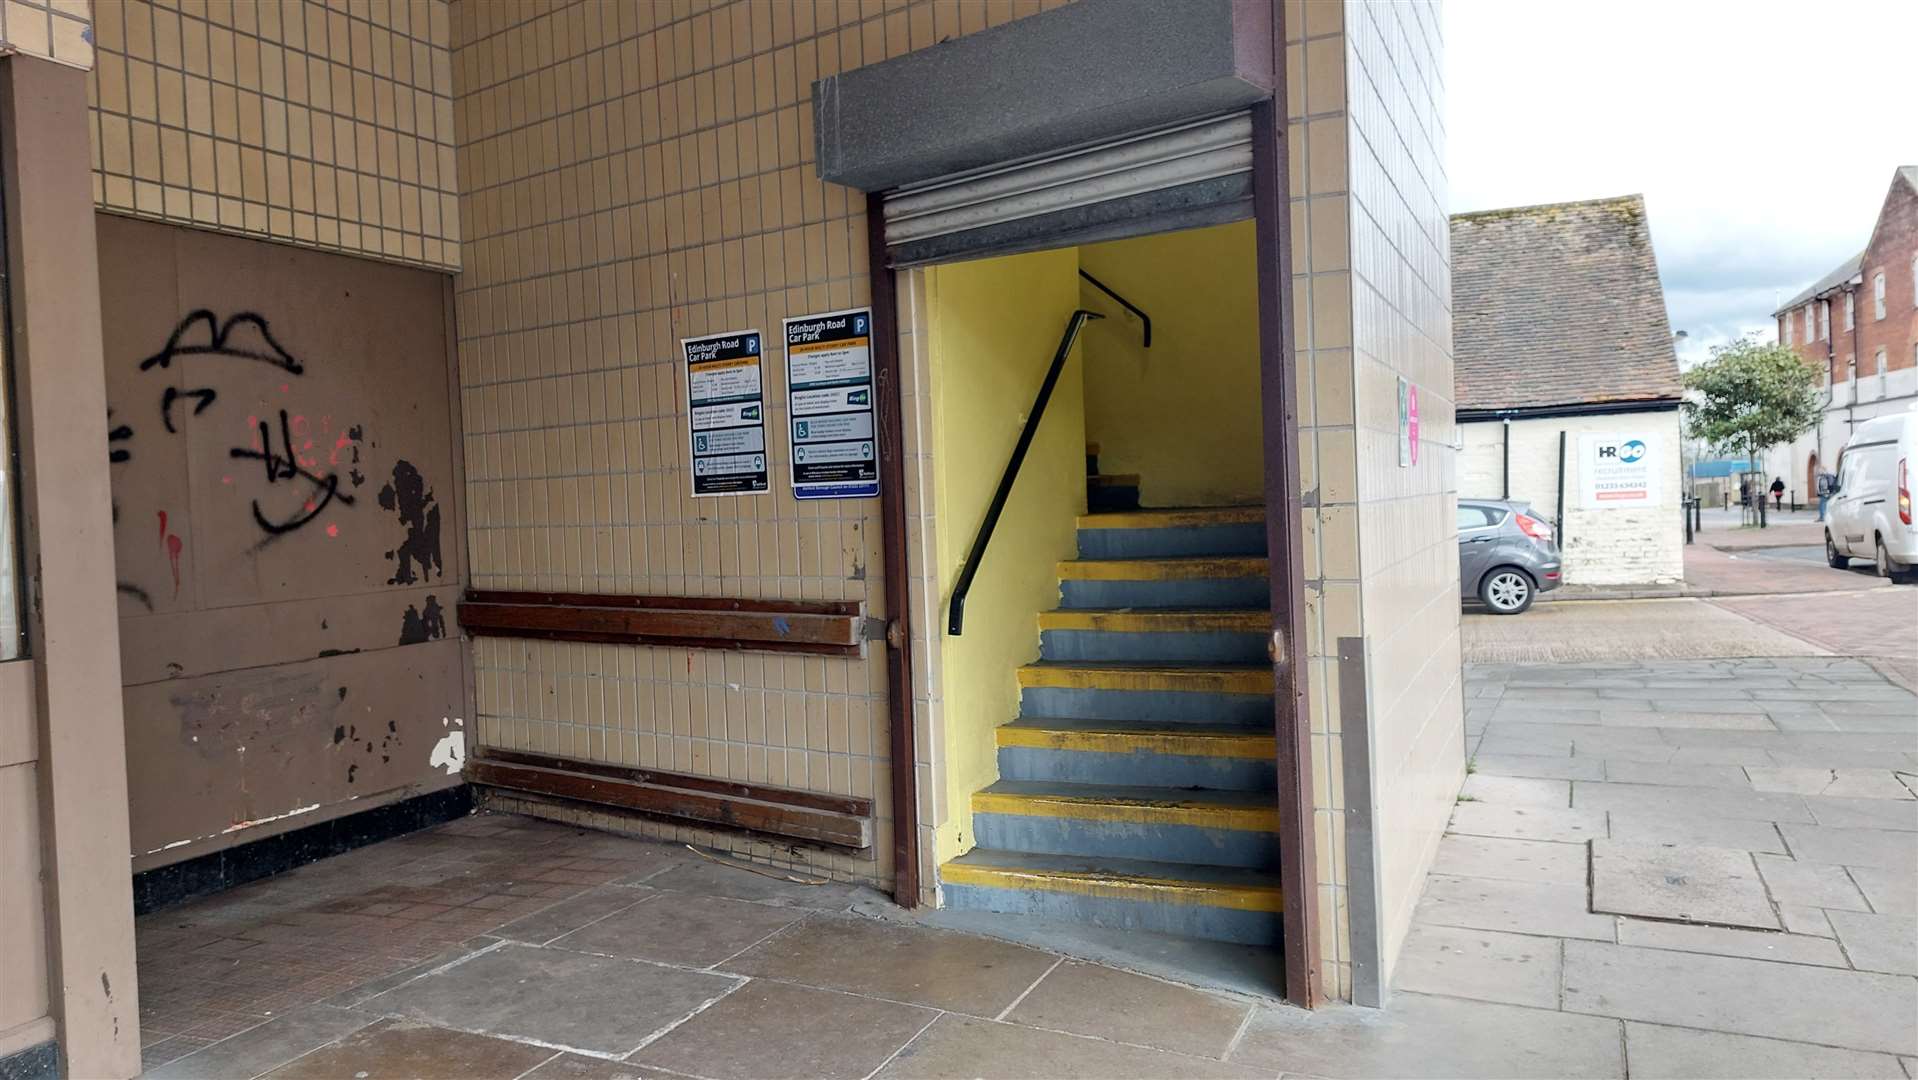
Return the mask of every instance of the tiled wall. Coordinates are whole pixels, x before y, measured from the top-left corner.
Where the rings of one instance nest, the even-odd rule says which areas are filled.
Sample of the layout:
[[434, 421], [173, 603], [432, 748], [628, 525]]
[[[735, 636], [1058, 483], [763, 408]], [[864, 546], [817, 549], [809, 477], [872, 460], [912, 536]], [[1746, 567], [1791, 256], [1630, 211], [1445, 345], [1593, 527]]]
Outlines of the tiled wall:
[[[102, 0], [94, 5], [97, 55], [92, 83], [95, 200], [103, 209], [384, 259], [457, 270], [461, 262], [453, 128], [450, 9], [447, 0]], [[55, 8], [85, 8], [85, 0], [54, 0]], [[0, 0], [10, 12], [21, 8], [19, 0]]]
[[[781, 317], [869, 303], [863, 200], [814, 176], [810, 102], [811, 80], [1040, 10], [1040, 3], [457, 3], [452, 11], [464, 271], [456, 282], [474, 586], [689, 595], [865, 600], [869, 614], [883, 614], [877, 501], [795, 502], [782, 479], [768, 495], [695, 500], [689, 498], [678, 338], [744, 327], [777, 334]], [[844, 877], [891, 879], [884, 659], [876, 648], [858, 660], [487, 641], [479, 650], [479, 744], [536, 748], [756, 782], [874, 797], [877, 860], [776, 849], [717, 834], [700, 840]], [[776, 387], [768, 394], [769, 432], [785, 422]], [[769, 455], [775, 477], [789, 466], [777, 439]], [[694, 830], [647, 828], [690, 838]], [[784, 357], [766, 368], [778, 380]]]
[[1295, 346], [1298, 370], [1306, 616], [1306, 644], [1319, 893], [1318, 947], [1327, 994], [1349, 998], [1351, 982], [1342, 745], [1337, 660], [1339, 638], [1361, 633], [1351, 334], [1352, 323], [1347, 180], [1344, 19], [1340, 0], [1288, 0], [1285, 13]]
[[83, 69], [90, 67], [94, 58], [94, 45], [89, 29], [89, 0], [0, 0], [0, 55], [15, 53], [43, 58]]
[[[1436, 1], [1380, 3], [1347, 0], [1345, 50], [1348, 107], [1354, 447], [1358, 522], [1358, 572], [1366, 649], [1373, 850], [1372, 926], [1353, 925], [1355, 951], [1372, 934], [1384, 967], [1355, 987], [1363, 999], [1372, 985], [1389, 988], [1392, 969], [1464, 773], [1457, 572], [1453, 517], [1456, 498], [1450, 280], [1444, 161], [1442, 47]], [[1415, 463], [1400, 465], [1399, 379], [1416, 389], [1420, 424]]]

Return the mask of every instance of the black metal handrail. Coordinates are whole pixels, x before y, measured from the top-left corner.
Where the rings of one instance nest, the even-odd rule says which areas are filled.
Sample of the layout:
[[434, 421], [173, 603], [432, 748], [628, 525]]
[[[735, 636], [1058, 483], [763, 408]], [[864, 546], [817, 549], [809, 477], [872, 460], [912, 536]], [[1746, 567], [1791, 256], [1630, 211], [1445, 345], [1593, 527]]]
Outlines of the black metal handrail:
[[955, 637], [962, 634], [965, 601], [1061, 372], [1081, 328], [1086, 321], [1104, 318], [1101, 314], [1080, 308], [1069, 319], [1058, 347], [962, 569], [950, 602], [948, 632]]
[[1152, 343], [1151, 318], [1145, 312], [1089, 273], [1081, 269], [1078, 274], [1100, 291], [1118, 303], [1128, 311], [1138, 317], [1143, 325], [1143, 347], [1149, 349]]

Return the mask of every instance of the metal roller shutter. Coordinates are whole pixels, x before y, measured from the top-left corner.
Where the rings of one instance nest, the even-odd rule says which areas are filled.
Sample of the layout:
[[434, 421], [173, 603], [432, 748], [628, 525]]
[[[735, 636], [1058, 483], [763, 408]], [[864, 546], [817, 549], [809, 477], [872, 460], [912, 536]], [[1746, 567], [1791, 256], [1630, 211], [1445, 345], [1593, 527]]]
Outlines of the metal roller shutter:
[[912, 184], [884, 195], [885, 233], [890, 265], [897, 267], [1073, 245], [1244, 219], [1251, 215], [1251, 124], [1248, 112], [1238, 112], [1035, 159]]

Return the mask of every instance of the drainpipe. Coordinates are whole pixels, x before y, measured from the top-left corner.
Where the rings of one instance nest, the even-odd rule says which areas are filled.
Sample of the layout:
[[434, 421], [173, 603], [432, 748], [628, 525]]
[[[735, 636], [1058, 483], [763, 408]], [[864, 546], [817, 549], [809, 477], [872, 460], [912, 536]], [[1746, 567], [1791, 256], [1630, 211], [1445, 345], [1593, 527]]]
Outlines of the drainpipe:
[[1557, 473], [1556, 517], [1555, 526], [1562, 559], [1566, 544], [1564, 510], [1565, 460], [1566, 456], [1566, 431], [1561, 429], [1559, 437]]
[[1503, 419], [1502, 480], [1502, 499], [1509, 500], [1510, 496], [1510, 461], [1511, 439], [1511, 419], [1507, 417]]

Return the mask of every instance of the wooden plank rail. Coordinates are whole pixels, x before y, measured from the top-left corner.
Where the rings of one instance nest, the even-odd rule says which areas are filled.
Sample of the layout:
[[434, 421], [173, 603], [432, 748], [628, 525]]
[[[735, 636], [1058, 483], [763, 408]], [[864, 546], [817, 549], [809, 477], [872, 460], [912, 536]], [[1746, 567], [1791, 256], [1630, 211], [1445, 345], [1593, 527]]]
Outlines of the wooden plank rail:
[[517, 751], [487, 749], [467, 761], [464, 775], [472, 783], [549, 797], [608, 806], [676, 820], [747, 831], [853, 850], [869, 849], [872, 842], [871, 800], [735, 782], [646, 769], [573, 760]]
[[459, 623], [466, 634], [583, 642], [806, 653], [857, 657], [861, 651], [863, 622], [860, 602], [616, 595], [506, 591], [469, 591], [458, 606]]

